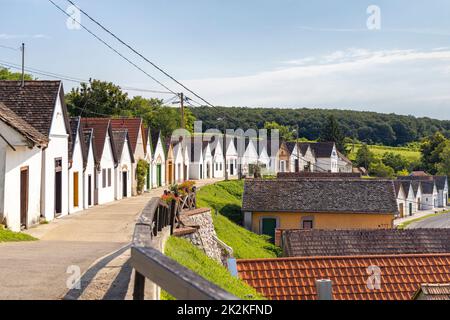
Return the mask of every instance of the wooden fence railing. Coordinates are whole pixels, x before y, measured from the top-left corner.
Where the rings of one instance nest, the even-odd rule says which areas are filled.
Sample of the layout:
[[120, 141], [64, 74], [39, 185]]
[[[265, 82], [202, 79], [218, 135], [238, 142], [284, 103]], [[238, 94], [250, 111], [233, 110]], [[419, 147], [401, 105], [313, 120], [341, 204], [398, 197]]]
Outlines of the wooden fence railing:
[[157, 243], [162, 232], [169, 232], [172, 234], [175, 223], [176, 213], [180, 204], [174, 199], [169, 206], [159, 198], [152, 198], [144, 209], [135, 227], [132, 246], [130, 263], [135, 270], [135, 274], [133, 299], [138, 300], [144, 300], [145, 284], [146, 277], [151, 281], [177, 299], [184, 300], [234, 300], [238, 298], [210, 282], [166, 256], [157, 249]]

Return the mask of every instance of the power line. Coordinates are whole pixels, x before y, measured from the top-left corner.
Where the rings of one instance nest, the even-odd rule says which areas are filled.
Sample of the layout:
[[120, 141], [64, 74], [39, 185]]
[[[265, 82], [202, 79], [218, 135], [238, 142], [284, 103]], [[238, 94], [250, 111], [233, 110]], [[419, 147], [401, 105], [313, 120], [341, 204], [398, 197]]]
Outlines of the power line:
[[[27, 72], [41, 75], [51, 77], [56, 79], [63, 80], [76, 83], [89, 83], [89, 80], [79, 78], [60, 74], [42, 70], [30, 67], [25, 67]], [[122, 89], [130, 91], [144, 92], [162, 94], [174, 94], [167, 91], [161, 91], [148, 89], [144, 89], [119, 85]], [[4, 65], [10, 68], [21, 70], [21, 66], [17, 64], [11, 62], [0, 60], [0, 64]]]
[[20, 51], [20, 50], [19, 48], [9, 47], [11, 46], [1, 45], [0, 43], [0, 48], [8, 49], [11, 50], [16, 51]]
[[[214, 108], [215, 106], [186, 86], [160, 67], [151, 61], [142, 54], [136, 50], [130, 45], [128, 44], [108, 29], [95, 19], [90, 16], [90, 15], [80, 8], [71, 0], [65, 0], [75, 7], [93, 22], [110, 35], [137, 55], [147, 62], [170, 79], [176, 83], [195, 96], [203, 101], [208, 105]], [[48, 0], [51, 2], [53, 0]]]
[[67, 16], [79, 25], [90, 34], [103, 44], [130, 64], [143, 73], [151, 79], [163, 87], [167, 90], [174, 94], [177, 94], [161, 82], [152, 76], [136, 64], [126, 57], [121, 53], [110, 45], [104, 40], [98, 36], [93, 32], [78, 21], [72, 17], [64, 10], [53, 1], [51, 0], [47, 0], [52, 4], [65, 15]]

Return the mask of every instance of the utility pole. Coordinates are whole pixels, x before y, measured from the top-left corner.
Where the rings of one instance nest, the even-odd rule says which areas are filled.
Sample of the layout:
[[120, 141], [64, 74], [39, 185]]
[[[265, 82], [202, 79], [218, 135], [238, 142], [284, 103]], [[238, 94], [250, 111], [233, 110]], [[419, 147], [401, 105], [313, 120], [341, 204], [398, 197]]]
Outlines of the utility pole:
[[21, 77], [22, 83], [21, 81], [21, 86], [24, 87], [25, 83], [25, 45], [26, 44], [22, 43], [21, 52], [22, 50], [22, 73]]
[[181, 124], [181, 128], [183, 129], [185, 128], [184, 111], [184, 93], [180, 93], [179, 95], [180, 99], [180, 112]]

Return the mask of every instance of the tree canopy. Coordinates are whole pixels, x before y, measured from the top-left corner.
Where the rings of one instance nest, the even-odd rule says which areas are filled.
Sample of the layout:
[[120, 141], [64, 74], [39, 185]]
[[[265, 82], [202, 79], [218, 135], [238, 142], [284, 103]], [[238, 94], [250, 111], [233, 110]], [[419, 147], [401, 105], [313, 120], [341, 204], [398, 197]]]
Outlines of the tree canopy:
[[[22, 79], [22, 74], [19, 72], [12, 72], [8, 69], [6, 68], [0, 67], [0, 80], [15, 80], [17, 81]], [[35, 79], [32, 75], [28, 74], [25, 74], [24, 79], [27, 80], [35, 80]]]

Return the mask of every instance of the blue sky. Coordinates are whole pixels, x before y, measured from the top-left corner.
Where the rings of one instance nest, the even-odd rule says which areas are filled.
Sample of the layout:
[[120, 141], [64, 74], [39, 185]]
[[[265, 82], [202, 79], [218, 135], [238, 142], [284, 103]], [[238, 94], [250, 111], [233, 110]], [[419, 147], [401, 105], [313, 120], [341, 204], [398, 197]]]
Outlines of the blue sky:
[[[182, 80], [213, 103], [230, 106], [299, 107], [337, 108], [386, 112], [450, 119], [450, 3], [444, 0], [420, 1], [389, 0], [385, 1], [344, 0], [340, 1], [248, 0], [129, 0], [75, 0], [77, 4], [176, 77]], [[17, 47], [24, 41], [27, 47], [27, 66], [83, 79], [98, 78], [127, 86], [160, 90], [158, 85], [114, 54], [83, 30], [69, 30], [66, 26], [66, 17], [46, 0], [0, 0], [0, 46]], [[159, 74], [93, 25], [86, 17], [82, 16], [81, 21], [174, 90], [182, 90]], [[366, 11], [369, 5], [377, 5], [381, 10], [381, 30], [367, 30], [366, 23], [369, 16]], [[20, 64], [20, 52], [0, 47], [0, 60]], [[66, 0], [53, 0], [64, 8], [68, 7]], [[75, 85], [66, 81], [66, 90]]]

